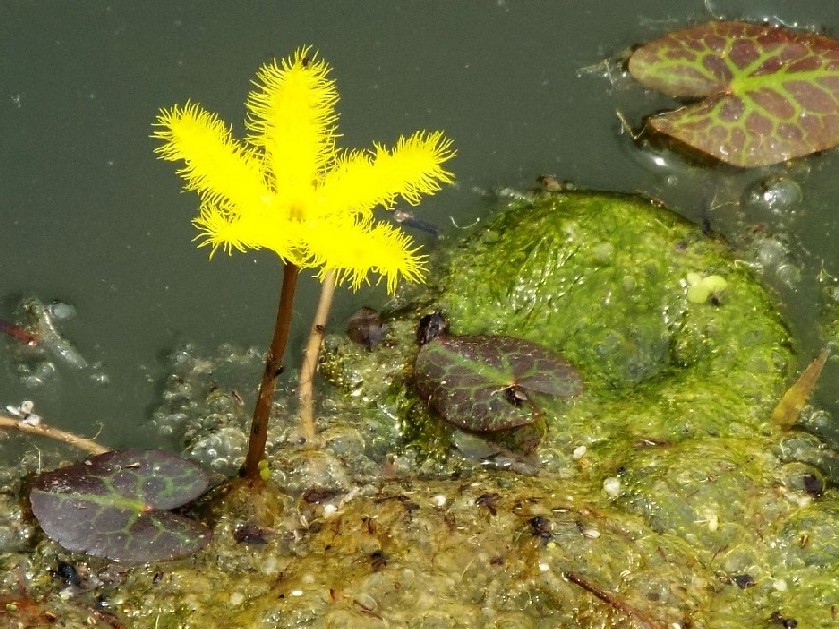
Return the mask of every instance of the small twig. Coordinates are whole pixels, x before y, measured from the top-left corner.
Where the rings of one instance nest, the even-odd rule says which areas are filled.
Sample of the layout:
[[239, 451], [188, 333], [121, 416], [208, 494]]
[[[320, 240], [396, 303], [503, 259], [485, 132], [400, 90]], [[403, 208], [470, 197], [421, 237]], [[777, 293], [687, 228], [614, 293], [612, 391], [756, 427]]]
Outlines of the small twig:
[[321, 293], [302, 363], [298, 393], [299, 399], [301, 426], [308, 444], [312, 445], [316, 437], [314, 424], [313, 403], [313, 381], [326, 325], [334, 294], [336, 279], [335, 269], [328, 269], [324, 276]]
[[0, 415], [0, 429], [15, 430], [25, 434], [42, 436], [60, 441], [88, 452], [95, 455], [102, 454], [111, 450], [103, 446], [93, 440], [81, 437], [75, 434], [52, 427], [43, 423], [35, 424], [26, 423], [15, 417], [4, 415]]
[[664, 629], [666, 625], [662, 622], [649, 618], [647, 615], [633, 607], [613, 594], [605, 590], [594, 584], [584, 577], [574, 572], [563, 572], [563, 576], [569, 581], [585, 590], [615, 609], [640, 622], [653, 629]]
[[616, 114], [621, 124], [621, 134], [626, 133], [632, 137], [633, 141], [636, 141], [643, 136], [643, 131], [635, 132], [632, 126], [629, 122], [626, 116], [620, 110], [616, 110]]
[[716, 20], [721, 20], [725, 17], [720, 13], [717, 12], [713, 5], [712, 0], [704, 0], [704, 6], [706, 11], [712, 18]]

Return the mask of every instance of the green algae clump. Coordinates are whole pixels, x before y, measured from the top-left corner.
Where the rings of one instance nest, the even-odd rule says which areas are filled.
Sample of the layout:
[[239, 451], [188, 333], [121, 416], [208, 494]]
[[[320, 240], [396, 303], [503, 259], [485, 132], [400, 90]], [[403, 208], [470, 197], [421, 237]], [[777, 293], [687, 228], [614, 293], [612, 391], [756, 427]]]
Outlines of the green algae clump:
[[[448, 258], [436, 305], [450, 318], [453, 334], [506, 334], [536, 342], [560, 353], [583, 374], [587, 392], [570, 410], [563, 404], [553, 426], [561, 440], [647, 440], [671, 442], [704, 434], [738, 436], [767, 433], [770, 411], [785, 386], [791, 355], [787, 332], [764, 289], [748, 270], [735, 265], [724, 243], [705, 236], [700, 230], [656, 203], [633, 196], [571, 192], [512, 204], [484, 231], [475, 234]], [[692, 299], [692, 277], [716, 278], [713, 289], [724, 287], [723, 299]]]

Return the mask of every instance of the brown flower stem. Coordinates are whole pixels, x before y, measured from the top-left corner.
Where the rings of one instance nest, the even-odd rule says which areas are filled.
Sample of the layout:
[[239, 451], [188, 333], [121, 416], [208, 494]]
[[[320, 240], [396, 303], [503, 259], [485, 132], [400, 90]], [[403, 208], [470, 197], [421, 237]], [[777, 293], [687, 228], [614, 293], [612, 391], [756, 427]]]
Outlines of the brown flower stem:
[[267, 355], [265, 369], [259, 389], [257, 401], [255, 406], [248, 444], [248, 451], [241, 475], [249, 479], [256, 479], [260, 477], [259, 463], [265, 456], [268, 426], [278, 377], [283, 369], [282, 363], [290, 332], [293, 300], [300, 268], [287, 261], [284, 266], [282, 287], [273, 337]]
[[0, 429], [9, 430], [16, 430], [25, 434], [42, 436], [60, 441], [83, 450], [91, 454], [96, 455], [109, 451], [109, 449], [99, 444], [93, 440], [84, 438], [72, 433], [49, 426], [43, 423], [37, 424], [24, 423], [18, 418], [0, 414]]
[[336, 281], [336, 274], [334, 269], [328, 269], [325, 273], [320, 296], [315, 316], [310, 333], [301, 368], [300, 380], [298, 389], [301, 425], [304, 437], [310, 445], [314, 443], [316, 436], [315, 432], [313, 408], [313, 379], [316, 371], [319, 354], [329, 313], [333, 299]]

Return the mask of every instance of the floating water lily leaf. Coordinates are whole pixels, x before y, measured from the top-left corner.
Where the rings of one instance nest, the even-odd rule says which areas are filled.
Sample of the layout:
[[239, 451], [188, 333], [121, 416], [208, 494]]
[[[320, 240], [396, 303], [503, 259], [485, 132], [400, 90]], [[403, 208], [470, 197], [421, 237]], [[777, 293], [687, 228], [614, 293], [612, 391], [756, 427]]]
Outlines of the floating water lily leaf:
[[533, 393], [559, 397], [572, 397], [582, 392], [582, 381], [578, 372], [561, 357], [541, 346], [519, 339], [500, 336], [441, 336], [421, 347], [414, 365], [414, 383], [418, 392], [445, 420], [467, 430], [482, 432], [505, 430], [533, 422], [538, 415], [538, 409], [531, 398]]
[[189, 554], [203, 547], [210, 540], [211, 532], [202, 523], [165, 511], [182, 505], [203, 493], [209, 484], [206, 474], [193, 463], [165, 451], [129, 449], [104, 453], [82, 462], [39, 475], [33, 481], [30, 499], [33, 511], [45, 533], [68, 550], [121, 561], [146, 561], [165, 560]]
[[647, 121], [649, 127], [730, 164], [745, 167], [773, 164], [836, 146], [839, 142], [839, 42], [821, 35], [799, 32], [776, 26], [735, 21], [716, 21], [671, 33], [636, 50], [629, 59], [629, 69], [633, 77], [645, 85], [677, 98], [705, 99], [674, 111], [650, 117]]

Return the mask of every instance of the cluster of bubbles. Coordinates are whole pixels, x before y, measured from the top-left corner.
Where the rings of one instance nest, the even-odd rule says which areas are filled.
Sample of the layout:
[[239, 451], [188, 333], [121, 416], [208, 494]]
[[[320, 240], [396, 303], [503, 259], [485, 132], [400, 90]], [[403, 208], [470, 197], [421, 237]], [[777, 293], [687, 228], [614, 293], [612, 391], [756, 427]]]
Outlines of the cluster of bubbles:
[[[152, 424], [158, 434], [165, 437], [185, 456], [205, 467], [226, 476], [235, 476], [244, 462], [258, 383], [264, 368], [264, 358], [260, 350], [224, 344], [211, 354], [189, 343], [169, 355], [161, 403], [153, 413]], [[314, 451], [306, 447], [298, 416], [294, 411], [296, 404], [295, 390], [281, 380], [274, 400], [266, 450], [271, 477], [288, 492], [300, 493], [313, 486], [349, 491], [352, 475], [379, 477], [382, 465], [369, 458], [385, 459], [382, 450], [393, 444], [393, 439], [384, 437], [377, 428], [361, 424], [356, 413], [348, 413], [341, 400], [323, 397], [323, 388], [319, 388], [315, 415], [319, 425], [320, 447]], [[297, 382], [294, 371], [286, 375], [291, 383]]]
[[795, 254], [796, 243], [792, 243], [790, 234], [795, 233], [796, 222], [801, 219], [804, 200], [803, 190], [799, 180], [808, 174], [805, 166], [783, 172], [755, 173], [703, 168], [692, 164], [677, 154], [663, 148], [651, 146], [648, 142], [641, 142], [642, 150], [631, 144], [626, 148], [633, 161], [656, 177], [650, 192], [654, 197], [660, 197], [671, 207], [695, 209], [686, 211], [689, 218], [697, 222], [705, 222], [710, 229], [724, 234], [746, 257], [744, 261], [765, 278], [768, 283], [786, 290], [796, 290], [802, 281], [802, 265]]
[[802, 271], [800, 265], [794, 262], [790, 252], [788, 243], [781, 238], [768, 235], [760, 235], [755, 238], [753, 246], [755, 266], [762, 271], [765, 277], [770, 281], [774, 280], [783, 287], [793, 290], [799, 285], [802, 279]]
[[748, 240], [748, 250], [751, 255], [750, 261], [753, 267], [762, 274], [769, 283], [793, 291], [800, 286], [803, 276], [802, 266], [792, 251], [793, 247], [790, 242], [791, 225], [800, 216], [803, 199], [803, 194], [800, 184], [790, 176], [772, 175], [753, 182], [745, 189], [741, 201], [741, 207], [750, 232]]
[[255, 396], [254, 391], [263, 367], [263, 356], [254, 348], [244, 348], [230, 344], [221, 345], [214, 354], [208, 354], [190, 343], [172, 352], [168, 359], [167, 370], [161, 404], [152, 415], [152, 424], [158, 434], [167, 438], [188, 457], [205, 466], [224, 475], [234, 475], [243, 462], [246, 453], [248, 429]]
[[752, 183], [745, 191], [742, 202], [746, 215], [754, 221], [764, 221], [772, 219], [784, 221], [795, 214], [803, 200], [803, 193], [800, 185], [793, 179], [785, 176], [775, 175]]

